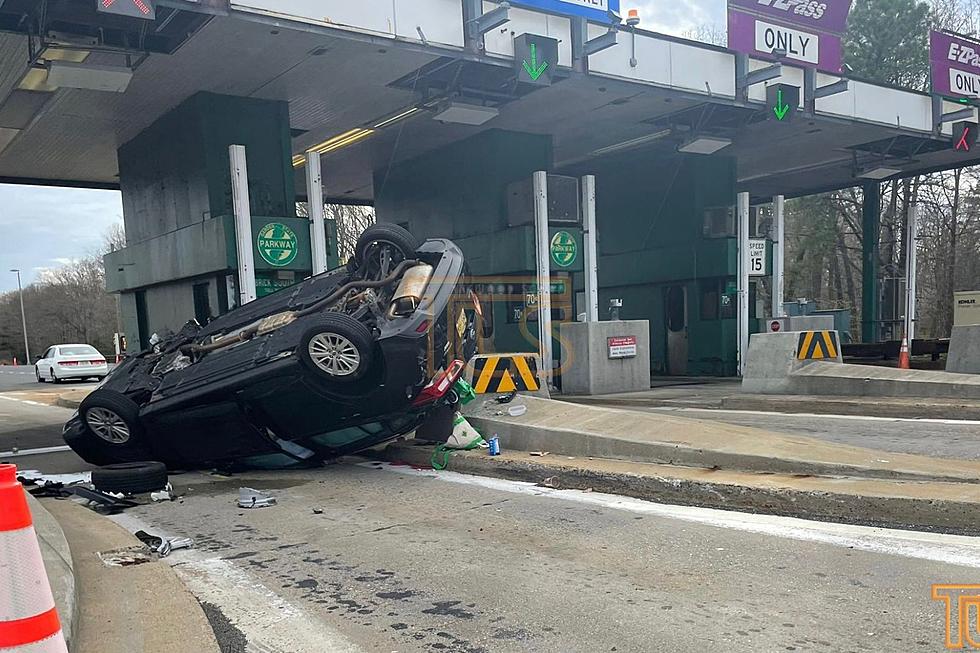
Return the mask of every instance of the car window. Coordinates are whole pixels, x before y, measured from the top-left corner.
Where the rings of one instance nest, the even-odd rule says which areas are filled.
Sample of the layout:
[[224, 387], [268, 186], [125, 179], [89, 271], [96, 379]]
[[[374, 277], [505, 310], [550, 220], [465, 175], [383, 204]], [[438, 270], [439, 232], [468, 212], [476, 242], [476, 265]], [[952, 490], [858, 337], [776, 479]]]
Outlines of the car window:
[[68, 347], [59, 347], [60, 354], [64, 356], [78, 356], [99, 355], [98, 351], [94, 348], [90, 346], [68, 346]]
[[43, 356], [43, 359], [49, 359], [53, 357], [55, 348], [53, 347], [52, 347], [47, 350]]

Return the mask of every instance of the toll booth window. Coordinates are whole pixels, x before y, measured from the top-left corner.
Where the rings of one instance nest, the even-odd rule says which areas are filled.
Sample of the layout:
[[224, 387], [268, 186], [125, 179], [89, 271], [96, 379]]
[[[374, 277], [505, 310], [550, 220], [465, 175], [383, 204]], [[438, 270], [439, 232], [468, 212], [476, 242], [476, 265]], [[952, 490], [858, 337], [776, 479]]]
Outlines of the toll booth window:
[[700, 319], [704, 321], [718, 320], [720, 316], [721, 304], [721, 285], [719, 280], [712, 279], [700, 281]]
[[703, 217], [703, 224], [702, 233], [705, 238], [722, 238], [733, 237], [736, 235], [735, 222], [735, 213], [732, 206], [724, 207], [713, 207], [705, 209]]

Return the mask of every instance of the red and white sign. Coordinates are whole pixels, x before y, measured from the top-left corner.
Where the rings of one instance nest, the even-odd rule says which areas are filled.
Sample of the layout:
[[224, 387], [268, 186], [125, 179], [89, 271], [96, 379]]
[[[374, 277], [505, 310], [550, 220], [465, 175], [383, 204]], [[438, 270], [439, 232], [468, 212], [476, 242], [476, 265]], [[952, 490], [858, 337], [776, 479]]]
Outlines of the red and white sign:
[[613, 337], [607, 338], [608, 350], [608, 355], [609, 359], [620, 359], [637, 357], [637, 343], [638, 341], [636, 336], [623, 336], [621, 337]]
[[771, 322], [770, 329], [771, 332], [776, 333], [780, 331], [782, 327], [781, 321], [775, 320]]

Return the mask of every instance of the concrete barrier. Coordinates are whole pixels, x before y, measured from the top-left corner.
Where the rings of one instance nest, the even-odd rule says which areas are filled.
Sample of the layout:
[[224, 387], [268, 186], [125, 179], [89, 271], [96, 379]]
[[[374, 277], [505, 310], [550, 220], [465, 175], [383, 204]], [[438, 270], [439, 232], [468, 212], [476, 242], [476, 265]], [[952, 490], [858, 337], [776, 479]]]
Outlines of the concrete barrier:
[[584, 323], [561, 323], [559, 337], [562, 344], [562, 361], [561, 376], [563, 393], [575, 395], [596, 395], [646, 390], [650, 389], [650, 346], [649, 321], [607, 321]]
[[[799, 394], [794, 383], [793, 374], [804, 367], [815, 364], [819, 360], [842, 364], [840, 348], [836, 348], [831, 358], [800, 360], [801, 335], [809, 332], [788, 331], [775, 333], [760, 333], [751, 335], [746, 368], [742, 386], [743, 392], [761, 394]], [[828, 355], [832, 352], [824, 352]]]
[[980, 374], [980, 324], [971, 326], [958, 326], [953, 328], [947, 361], [946, 372], [970, 374]]
[[503, 394], [515, 391], [544, 398], [550, 398], [550, 392], [537, 354], [527, 353], [494, 353], [474, 356], [467, 364], [463, 376], [473, 387], [477, 394]]

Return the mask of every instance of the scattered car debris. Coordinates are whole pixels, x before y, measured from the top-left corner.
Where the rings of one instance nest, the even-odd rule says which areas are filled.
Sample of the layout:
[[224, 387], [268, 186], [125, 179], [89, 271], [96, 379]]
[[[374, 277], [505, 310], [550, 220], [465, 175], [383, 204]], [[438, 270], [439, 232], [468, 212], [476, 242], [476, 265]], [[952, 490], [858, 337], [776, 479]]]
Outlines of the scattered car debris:
[[454, 451], [465, 451], [489, 446], [482, 436], [468, 421], [461, 413], [456, 412], [453, 422], [453, 431], [446, 443], [437, 447], [433, 452], [430, 462], [433, 469], [442, 470], [447, 468], [450, 455]]
[[172, 551], [185, 548], [189, 548], [193, 546], [193, 540], [189, 538], [182, 538], [164, 539], [141, 530], [134, 534], [139, 540], [162, 558], [168, 556]]
[[178, 498], [175, 496], [172, 485], [169, 482], [164, 489], [150, 493], [151, 500], [155, 502], [174, 501]]
[[127, 499], [114, 497], [114, 496], [80, 485], [67, 488], [71, 493], [87, 501], [89, 506], [108, 514], [113, 514], [125, 509], [137, 506], [138, 504]]
[[273, 506], [277, 504], [276, 498], [270, 495], [248, 487], [241, 487], [239, 491], [238, 506], [247, 509], [267, 507]]
[[535, 457], [543, 457], [547, 456], [551, 453], [550, 452], [544, 451], [530, 451], [532, 452], [528, 452], [530, 456]]
[[515, 405], [508, 408], [508, 414], [512, 417], [518, 417], [522, 416], [527, 413], [527, 406], [522, 404], [523, 405]]
[[510, 403], [517, 395], [517, 391], [515, 390], [505, 394], [496, 396], [497, 403], [504, 404]]
[[541, 482], [536, 484], [537, 487], [543, 487], [553, 489], [560, 489], [560, 479], [556, 476], [548, 477]]
[[312, 511], [314, 515], [321, 515], [324, 513], [323, 509], [315, 508], [311, 510]]
[[476, 353], [478, 319], [483, 315], [478, 296], [470, 287], [461, 250], [452, 241], [434, 238], [419, 245], [412, 235], [394, 224], [377, 224], [363, 232], [350, 263], [225, 313], [204, 326], [192, 320], [176, 334], [160, 333], [149, 349], [125, 359], [83, 403], [64, 428], [64, 439], [84, 460], [99, 465], [158, 459], [172, 468], [205, 468], [229, 464], [266, 468], [295, 466], [355, 453], [414, 431], [437, 407], [456, 404], [465, 398], [454, 388], [471, 356]]
[[26, 485], [36, 485], [42, 487], [57, 485], [65, 487], [77, 484], [86, 484], [91, 482], [91, 474], [86, 472], [67, 474], [46, 474], [36, 470], [18, 470], [17, 475], [18, 481]]
[[129, 462], [104, 466], [92, 471], [91, 476], [92, 485], [98, 490], [108, 493], [121, 493], [125, 495], [148, 493], [165, 489], [169, 485], [167, 468], [162, 462]]

